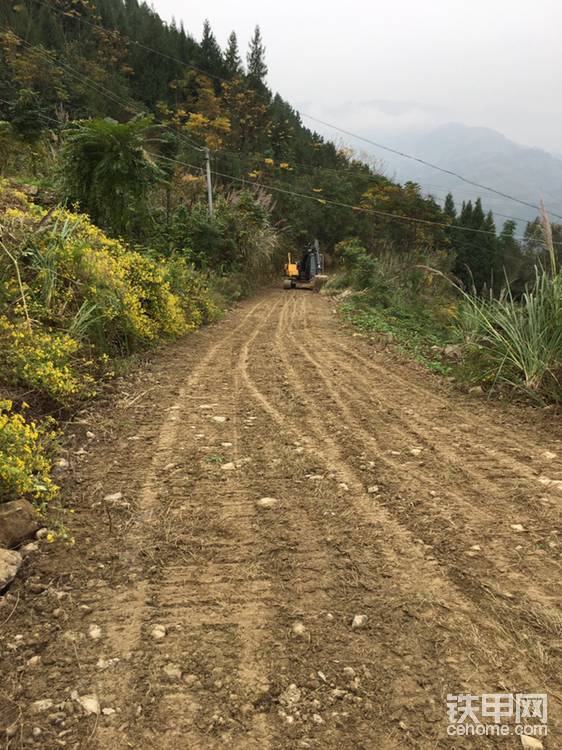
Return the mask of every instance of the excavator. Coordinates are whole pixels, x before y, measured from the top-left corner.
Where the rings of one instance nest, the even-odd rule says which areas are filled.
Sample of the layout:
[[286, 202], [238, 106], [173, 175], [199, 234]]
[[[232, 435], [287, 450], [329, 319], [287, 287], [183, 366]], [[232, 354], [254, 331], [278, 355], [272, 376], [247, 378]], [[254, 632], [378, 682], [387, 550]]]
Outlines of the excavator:
[[288, 255], [288, 261], [284, 267], [285, 276], [283, 285], [284, 289], [306, 289], [318, 292], [327, 281], [327, 277], [324, 273], [324, 256], [320, 253], [320, 249], [318, 240], [314, 240], [312, 244], [306, 247], [302, 253], [301, 258], [298, 262], [294, 262], [290, 252]]

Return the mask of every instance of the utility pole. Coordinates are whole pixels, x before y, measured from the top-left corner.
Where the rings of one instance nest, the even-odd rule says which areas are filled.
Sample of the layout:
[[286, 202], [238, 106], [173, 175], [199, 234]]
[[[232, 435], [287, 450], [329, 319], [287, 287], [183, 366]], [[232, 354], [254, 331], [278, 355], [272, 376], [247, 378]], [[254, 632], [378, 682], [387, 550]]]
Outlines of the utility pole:
[[213, 217], [213, 199], [212, 186], [211, 175], [210, 154], [210, 150], [207, 146], [205, 149], [206, 165], [206, 179], [207, 183], [208, 203], [208, 211], [211, 218]]

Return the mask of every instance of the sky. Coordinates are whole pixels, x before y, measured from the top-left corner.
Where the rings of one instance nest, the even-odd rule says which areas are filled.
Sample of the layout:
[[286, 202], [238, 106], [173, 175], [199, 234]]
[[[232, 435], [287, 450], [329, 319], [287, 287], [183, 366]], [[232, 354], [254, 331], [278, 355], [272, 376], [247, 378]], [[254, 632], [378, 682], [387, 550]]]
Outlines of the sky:
[[[560, 43], [562, 4], [559, 0], [390, 0], [348, 0], [336, 3], [323, 0], [242, 0], [236, 3], [222, 0], [151, 0], [163, 19], [181, 21], [192, 36], [200, 38], [204, 18], [208, 18], [221, 46], [234, 28], [244, 53], [256, 23], [260, 25], [267, 50], [268, 84], [300, 111], [325, 119], [351, 131], [390, 142], [452, 121], [495, 129], [514, 141], [562, 155], [562, 47]], [[305, 120], [306, 124], [341, 142], [341, 135]]]

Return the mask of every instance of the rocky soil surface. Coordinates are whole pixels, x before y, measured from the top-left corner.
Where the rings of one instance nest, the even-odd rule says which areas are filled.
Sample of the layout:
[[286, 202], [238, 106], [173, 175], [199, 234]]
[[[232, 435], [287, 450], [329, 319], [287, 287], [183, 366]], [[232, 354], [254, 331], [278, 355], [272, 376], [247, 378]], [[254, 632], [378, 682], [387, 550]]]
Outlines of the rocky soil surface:
[[19, 574], [0, 601], [0, 723], [6, 748], [134, 750], [371, 750], [523, 747], [518, 736], [452, 740], [447, 734], [447, 694], [534, 692], [549, 694], [549, 736], [538, 743], [551, 750], [561, 747], [562, 658], [561, 570], [562, 428], [552, 411], [504, 406], [467, 394], [342, 328], [329, 301], [311, 293], [274, 290], [240, 305], [225, 320], [166, 349], [122, 383], [110, 403], [85, 411], [67, 431], [75, 437], [59, 468], [73, 545], [43, 537], [27, 547]]

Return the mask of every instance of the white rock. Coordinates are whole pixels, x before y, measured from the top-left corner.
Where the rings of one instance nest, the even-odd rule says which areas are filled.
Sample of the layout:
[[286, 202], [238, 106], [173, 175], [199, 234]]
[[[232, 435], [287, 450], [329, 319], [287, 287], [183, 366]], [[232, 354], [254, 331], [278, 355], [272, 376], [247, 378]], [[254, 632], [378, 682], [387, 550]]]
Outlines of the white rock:
[[115, 709], [110, 707], [105, 707], [107, 708], [102, 709], [102, 713], [107, 716], [112, 715], [116, 713], [116, 711]]
[[542, 750], [543, 746], [542, 742], [536, 738], [529, 736], [521, 735], [521, 741], [522, 747], [528, 750]]
[[113, 666], [118, 663], [120, 659], [116, 657], [115, 658], [107, 659], [100, 657], [96, 663], [96, 667], [101, 670], [104, 670]]
[[324, 723], [324, 721], [322, 717], [318, 714], [317, 715], [316, 713], [312, 715], [312, 718], [313, 722], [319, 725]]
[[105, 502], [112, 503], [119, 502], [123, 497], [123, 493], [121, 492], [117, 492], [115, 493], [109, 494], [105, 496], [103, 498]]
[[237, 468], [235, 463], [233, 462], [229, 462], [221, 465], [221, 469], [224, 471], [232, 471], [236, 469]]
[[51, 699], [44, 699], [35, 701], [31, 705], [31, 713], [40, 713], [45, 711], [51, 709], [55, 702]]
[[36, 655], [27, 660], [27, 666], [32, 668], [38, 665], [41, 661], [41, 657], [40, 655]]
[[0, 591], [13, 581], [22, 563], [23, 559], [21, 555], [16, 551], [0, 548]]
[[354, 668], [350, 667], [344, 667], [342, 671], [347, 676], [352, 678], [356, 676], [356, 673]]
[[511, 529], [517, 532], [522, 532], [525, 530], [522, 524], [512, 524], [511, 527]]
[[292, 707], [296, 705], [300, 702], [301, 698], [301, 692], [296, 684], [291, 684], [279, 695], [279, 702], [283, 705], [288, 707]]
[[93, 714], [100, 715], [100, 705], [98, 697], [96, 694], [87, 694], [89, 695], [79, 696], [77, 701], [83, 708], [86, 714], [89, 715]]
[[69, 463], [67, 459], [61, 457], [61, 458], [56, 459], [54, 463], [55, 467], [56, 467], [61, 470], [65, 470], [69, 468]]
[[380, 489], [378, 485], [373, 485], [368, 487], [367, 492], [370, 494], [376, 494], [380, 492]]
[[275, 498], [271, 497], [264, 497], [256, 502], [258, 507], [266, 509], [270, 509], [275, 507], [279, 504], [279, 500]]
[[224, 416], [214, 416], [212, 417], [213, 421], [214, 421], [218, 423], [222, 423], [226, 422], [226, 417]]
[[307, 478], [314, 481], [319, 481], [324, 479], [324, 475], [307, 475]]
[[94, 640], [99, 640], [102, 635], [102, 631], [100, 626], [94, 623], [89, 625], [88, 632], [89, 637]]
[[545, 451], [542, 455], [542, 457], [546, 460], [554, 460], [557, 456], [558, 455], [550, 451]]
[[344, 482], [340, 482], [338, 485], [339, 488], [344, 491], [348, 491], [349, 489], [348, 485]]
[[409, 452], [410, 452], [411, 455], [416, 457], [421, 455], [423, 451], [423, 449], [418, 447], [413, 447], [415, 448], [411, 448]]
[[365, 627], [367, 623], [367, 619], [368, 619], [366, 615], [355, 615], [352, 622], [352, 628], [355, 629], [360, 629]]
[[295, 636], [301, 637], [305, 636], [307, 632], [306, 628], [302, 622], [295, 622], [292, 627], [292, 631]]
[[225, 448], [229, 448], [232, 447], [233, 444], [230, 442], [223, 442], [222, 441], [221, 446]]
[[39, 550], [39, 545], [35, 542], [31, 542], [27, 544], [20, 548], [20, 553], [24, 556], [35, 553]]
[[181, 679], [182, 673], [181, 668], [176, 664], [171, 663], [164, 666], [163, 670], [167, 676], [173, 679]]
[[162, 640], [166, 635], [167, 631], [165, 626], [158, 624], [153, 627], [151, 634], [152, 638], [156, 640]]
[[93, 432], [89, 431], [86, 432], [86, 437], [91, 440], [95, 438], [95, 434]]
[[481, 551], [481, 546], [476, 544], [476, 545], [471, 546], [471, 548], [470, 549], [474, 551]]

